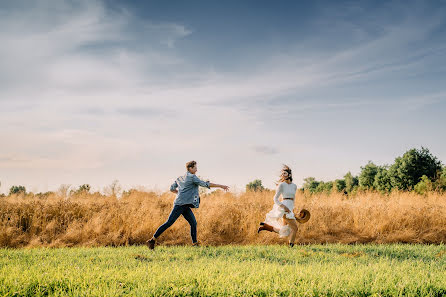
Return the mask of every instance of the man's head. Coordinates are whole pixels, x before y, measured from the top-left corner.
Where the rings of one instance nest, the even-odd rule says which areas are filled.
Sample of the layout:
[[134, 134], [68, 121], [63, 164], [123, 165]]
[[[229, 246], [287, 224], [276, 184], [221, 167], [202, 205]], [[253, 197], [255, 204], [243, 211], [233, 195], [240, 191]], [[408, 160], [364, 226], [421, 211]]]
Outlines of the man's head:
[[195, 174], [197, 170], [197, 165], [196, 161], [190, 161], [186, 163], [186, 167], [187, 171], [191, 173], [191, 174]]

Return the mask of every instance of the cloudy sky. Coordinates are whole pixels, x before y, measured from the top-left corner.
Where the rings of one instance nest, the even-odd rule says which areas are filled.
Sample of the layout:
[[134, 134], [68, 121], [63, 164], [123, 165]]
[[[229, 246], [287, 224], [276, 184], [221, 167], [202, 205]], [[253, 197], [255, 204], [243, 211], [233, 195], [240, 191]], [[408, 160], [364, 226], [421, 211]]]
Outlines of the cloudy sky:
[[191, 159], [199, 162], [199, 175], [241, 189], [250, 181], [259, 177], [267, 187], [272, 187], [283, 162], [293, 167], [296, 184], [301, 185], [304, 177], [313, 176], [325, 180], [339, 178], [349, 171], [356, 174], [369, 159], [378, 164], [390, 163], [409, 148], [424, 146], [446, 163], [446, 1], [149, 1], [44, 0], [40, 1], [0, 1], [0, 192], [7, 192], [11, 185], [24, 185], [31, 191], [56, 190], [60, 184], [91, 184], [94, 189], [101, 189], [117, 178], [125, 188], [139, 186], [162, 191], [179, 175], [185, 171], [184, 164]]

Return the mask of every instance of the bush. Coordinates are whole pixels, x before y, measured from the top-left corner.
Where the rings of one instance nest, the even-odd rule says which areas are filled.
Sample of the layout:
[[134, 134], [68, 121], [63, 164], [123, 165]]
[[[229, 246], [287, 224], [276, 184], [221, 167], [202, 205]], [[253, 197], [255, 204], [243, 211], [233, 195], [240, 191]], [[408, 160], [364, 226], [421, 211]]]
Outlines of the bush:
[[259, 179], [257, 179], [251, 182], [246, 185], [246, 190], [247, 192], [251, 191], [255, 192], [260, 191], [266, 190], [265, 189], [262, 184], [262, 181]]
[[425, 175], [424, 174], [421, 178], [421, 181], [416, 184], [414, 188], [415, 192], [416, 192], [421, 195], [423, 195], [430, 191], [432, 191], [433, 187], [433, 184], [431, 180]]
[[37, 198], [46, 198], [55, 194], [55, 193], [51, 191], [46, 191], [48, 192], [40, 192], [34, 195]]
[[23, 186], [13, 186], [10, 188], [9, 195], [17, 194], [15, 195], [22, 194], [26, 194], [26, 188]]
[[72, 195], [79, 195], [86, 194], [90, 193], [90, 190], [91, 188], [89, 184], [84, 184], [80, 186], [79, 187], [77, 190], [71, 190], [70, 193]]
[[446, 166], [444, 166], [442, 171], [438, 173], [438, 177], [436, 181], [433, 184], [434, 188], [439, 191], [446, 191]]

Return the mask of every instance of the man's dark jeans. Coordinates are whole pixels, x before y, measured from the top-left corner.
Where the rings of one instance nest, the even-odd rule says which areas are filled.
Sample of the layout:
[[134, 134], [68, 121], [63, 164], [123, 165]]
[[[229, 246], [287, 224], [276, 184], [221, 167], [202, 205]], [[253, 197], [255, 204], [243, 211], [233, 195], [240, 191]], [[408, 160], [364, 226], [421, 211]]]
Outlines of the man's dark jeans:
[[157, 238], [176, 221], [181, 214], [187, 220], [190, 225], [190, 230], [193, 244], [197, 242], [197, 223], [194, 215], [191, 209], [191, 205], [174, 205], [172, 210], [167, 221], [162, 225], [158, 228], [154, 235], [155, 238]]

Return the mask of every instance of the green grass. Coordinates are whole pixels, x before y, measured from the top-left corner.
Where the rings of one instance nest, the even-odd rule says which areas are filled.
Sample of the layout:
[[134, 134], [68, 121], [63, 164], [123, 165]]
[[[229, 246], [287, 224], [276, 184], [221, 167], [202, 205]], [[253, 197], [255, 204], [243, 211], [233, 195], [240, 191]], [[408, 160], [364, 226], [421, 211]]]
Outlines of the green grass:
[[126, 247], [38, 249], [0, 249], [0, 296], [216, 296], [438, 296], [446, 296], [446, 247], [442, 245], [431, 246], [421, 245], [312, 245], [290, 248], [282, 246], [168, 247], [159, 246], [154, 252], [143, 246]]

